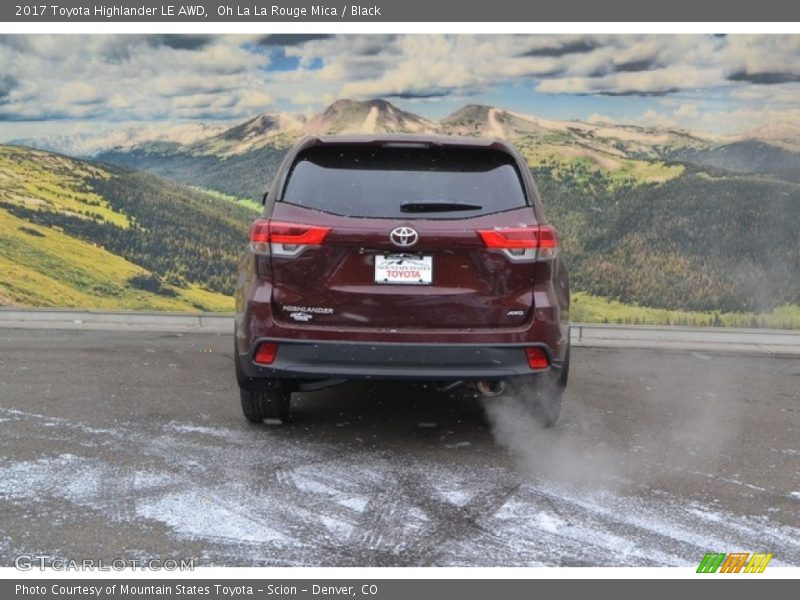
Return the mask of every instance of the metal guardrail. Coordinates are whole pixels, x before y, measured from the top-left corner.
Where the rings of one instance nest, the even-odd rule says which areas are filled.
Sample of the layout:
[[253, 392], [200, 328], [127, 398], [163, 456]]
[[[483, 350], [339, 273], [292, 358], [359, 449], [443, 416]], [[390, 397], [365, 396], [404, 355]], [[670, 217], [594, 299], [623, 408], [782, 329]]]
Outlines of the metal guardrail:
[[65, 328], [139, 330], [186, 330], [233, 331], [233, 313], [197, 313], [138, 311], [114, 311], [63, 309], [54, 308], [38, 309], [1, 308], [0, 313], [0, 327], [23, 328]]
[[603, 324], [573, 324], [571, 328], [573, 340], [579, 343], [597, 340], [622, 340], [637, 339], [664, 342], [740, 343], [775, 345], [800, 345], [800, 331], [783, 330], [749, 329], [714, 327], [696, 328], [676, 326], [607, 325]]
[[[702, 328], [590, 324], [576, 323], [571, 326], [572, 344], [579, 347], [647, 348], [743, 352], [795, 355], [800, 356], [800, 331], [720, 328]], [[110, 331], [136, 331], [233, 333], [233, 313], [181, 313], [138, 311], [108, 311], [47, 308], [40, 309], [0, 308], [0, 328], [105, 330]]]

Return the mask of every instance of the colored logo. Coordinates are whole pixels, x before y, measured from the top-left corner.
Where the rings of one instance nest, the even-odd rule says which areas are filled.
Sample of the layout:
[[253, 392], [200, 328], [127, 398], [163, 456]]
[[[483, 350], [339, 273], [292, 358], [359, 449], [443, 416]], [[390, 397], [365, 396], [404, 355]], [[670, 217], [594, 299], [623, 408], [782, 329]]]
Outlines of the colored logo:
[[706, 553], [697, 569], [696, 573], [737, 573], [741, 572], [748, 573], [763, 573], [767, 566], [773, 556], [771, 553], [744, 553]]

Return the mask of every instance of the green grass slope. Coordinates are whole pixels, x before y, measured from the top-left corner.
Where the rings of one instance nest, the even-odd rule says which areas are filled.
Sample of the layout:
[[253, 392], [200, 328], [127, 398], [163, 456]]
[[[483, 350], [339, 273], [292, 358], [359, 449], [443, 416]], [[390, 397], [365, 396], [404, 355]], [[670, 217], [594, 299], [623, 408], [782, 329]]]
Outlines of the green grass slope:
[[35, 225], [0, 209], [0, 306], [72, 307], [106, 309], [192, 311], [232, 311], [232, 302], [229, 297], [208, 291], [196, 285], [182, 287], [164, 286], [160, 294], [135, 287], [129, 282], [137, 277], [150, 278], [152, 273], [126, 260], [92, 244], [72, 237], [56, 229]]
[[19, 147], [0, 146], [0, 305], [136, 309], [232, 311], [232, 295], [238, 258], [247, 238], [247, 231], [254, 214], [252, 209], [147, 174]]
[[571, 318], [572, 322], [635, 325], [651, 325], [705, 327], [763, 328], [776, 329], [800, 329], [800, 304], [787, 304], [766, 312], [735, 312], [674, 310], [641, 306], [592, 295], [578, 291], [572, 294]]

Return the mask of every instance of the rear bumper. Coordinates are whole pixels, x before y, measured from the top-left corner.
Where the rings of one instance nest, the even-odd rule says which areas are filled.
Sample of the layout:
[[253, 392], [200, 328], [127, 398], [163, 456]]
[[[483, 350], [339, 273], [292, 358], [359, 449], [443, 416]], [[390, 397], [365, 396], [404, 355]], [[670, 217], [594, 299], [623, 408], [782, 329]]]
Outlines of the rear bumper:
[[236, 337], [236, 346], [241, 357], [252, 350], [256, 343], [262, 340], [283, 340], [287, 342], [382, 345], [387, 344], [396, 345], [425, 346], [444, 345], [456, 347], [491, 347], [496, 348], [512, 346], [523, 347], [545, 344], [550, 354], [557, 360], [563, 360], [568, 342], [569, 331], [568, 312], [559, 305], [556, 289], [550, 282], [533, 287], [535, 308], [527, 321], [513, 327], [491, 328], [445, 328], [431, 329], [407, 328], [339, 327], [319, 325], [313, 322], [300, 324], [283, 322], [275, 319], [272, 309], [272, 286], [267, 282], [256, 278], [241, 286], [237, 292]]
[[[464, 344], [376, 343], [260, 338], [252, 346], [248, 352], [239, 356], [241, 375], [249, 379], [281, 378], [314, 380], [336, 378], [341, 379], [446, 380], [482, 380], [501, 379], [534, 374], [543, 370], [532, 370], [527, 363], [525, 347], [540, 347], [547, 353], [552, 369], [559, 370], [561, 365], [547, 345], [542, 343], [488, 345]], [[265, 342], [278, 343], [278, 349], [274, 362], [267, 366], [254, 363], [253, 357], [259, 345]]]

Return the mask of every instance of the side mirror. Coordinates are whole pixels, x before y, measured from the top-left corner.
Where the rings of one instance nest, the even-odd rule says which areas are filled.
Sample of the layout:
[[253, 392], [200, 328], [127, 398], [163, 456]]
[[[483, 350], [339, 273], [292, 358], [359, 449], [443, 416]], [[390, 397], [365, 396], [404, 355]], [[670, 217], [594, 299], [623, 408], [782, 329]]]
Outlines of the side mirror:
[[261, 203], [263, 205], [265, 205], [269, 194], [269, 192], [265, 192], [262, 198]]

